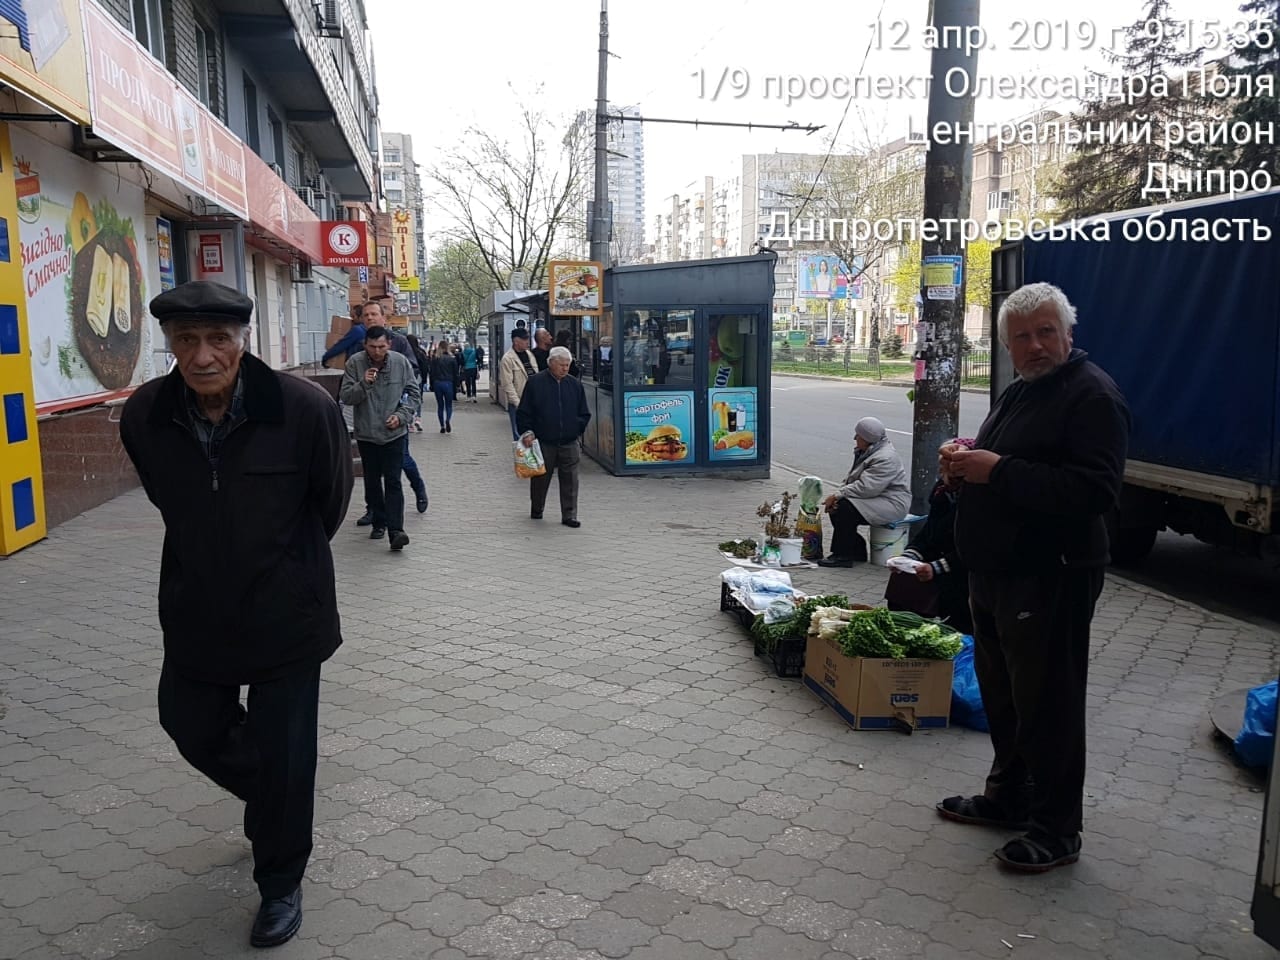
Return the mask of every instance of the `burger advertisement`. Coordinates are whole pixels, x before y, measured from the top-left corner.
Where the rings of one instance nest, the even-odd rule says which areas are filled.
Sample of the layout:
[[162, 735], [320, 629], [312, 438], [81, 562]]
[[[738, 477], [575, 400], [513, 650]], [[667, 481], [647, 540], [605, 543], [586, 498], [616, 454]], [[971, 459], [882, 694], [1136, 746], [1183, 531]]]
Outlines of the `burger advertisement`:
[[627, 394], [625, 408], [625, 460], [627, 465], [657, 465], [692, 462], [693, 426], [693, 392], [657, 393]]

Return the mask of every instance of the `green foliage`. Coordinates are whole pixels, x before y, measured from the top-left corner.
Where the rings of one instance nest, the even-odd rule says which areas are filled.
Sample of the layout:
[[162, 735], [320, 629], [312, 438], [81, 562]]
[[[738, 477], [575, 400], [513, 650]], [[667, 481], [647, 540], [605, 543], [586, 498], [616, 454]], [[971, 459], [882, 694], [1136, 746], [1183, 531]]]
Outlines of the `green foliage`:
[[[1124, 98], [1105, 96], [1089, 102], [1072, 118], [1078, 126], [1149, 123], [1154, 132], [1171, 123], [1181, 125], [1213, 118], [1207, 104], [1199, 98], [1183, 96], [1180, 76], [1201, 60], [1203, 48], [1189, 49], [1186, 22], [1174, 18], [1169, 0], [1147, 0], [1138, 20], [1124, 30], [1124, 51], [1106, 54], [1113, 65], [1112, 73], [1121, 79], [1140, 78], [1147, 80], [1145, 93], [1135, 84], [1134, 95]], [[1145, 206], [1151, 201], [1142, 195], [1151, 163], [1167, 164], [1171, 170], [1185, 170], [1199, 166], [1196, 147], [1184, 144], [1169, 145], [1153, 133], [1150, 142], [1125, 142], [1119, 137], [1106, 137], [1102, 143], [1082, 142], [1066, 164], [1051, 190], [1067, 218], [1076, 218]], [[1152, 79], [1168, 78], [1164, 96]], [[1175, 199], [1187, 199], [1194, 194], [1181, 194]], [[1151, 25], [1159, 21], [1159, 30]]]
[[904, 345], [902, 337], [895, 332], [889, 335], [882, 340], [881, 349], [881, 355], [888, 359], [896, 359], [901, 358], [904, 354]]
[[786, 362], [792, 362], [794, 359], [794, 354], [790, 341], [782, 340], [777, 349], [777, 357], [779, 361]]
[[952, 628], [933, 620], [927, 620], [913, 613], [877, 608], [855, 613], [851, 621], [837, 636], [837, 641], [846, 656], [879, 659], [953, 659], [962, 647], [961, 635]]
[[[1273, 83], [1280, 70], [1280, 43], [1276, 42], [1276, 30], [1280, 20], [1280, 0], [1246, 0], [1239, 8], [1247, 22], [1270, 21], [1271, 33], [1256, 29], [1248, 34], [1249, 43], [1216, 63], [1219, 75], [1234, 82], [1237, 77], [1259, 78], [1269, 75]], [[1263, 143], [1251, 137], [1242, 142], [1206, 147], [1200, 161], [1201, 167], [1254, 171], [1265, 167], [1274, 176], [1280, 164], [1280, 143]], [[1280, 122], [1280, 101], [1275, 94], [1268, 96], [1257, 96], [1255, 86], [1255, 96], [1234, 99], [1226, 118], [1229, 123], [1246, 123], [1252, 128], [1263, 128]], [[1210, 106], [1222, 104], [1220, 98], [1206, 98]]]
[[472, 336], [479, 325], [485, 298], [497, 288], [479, 248], [469, 241], [449, 241], [438, 246], [432, 255], [428, 271], [426, 306], [428, 315], [437, 327], [462, 329], [468, 337]]

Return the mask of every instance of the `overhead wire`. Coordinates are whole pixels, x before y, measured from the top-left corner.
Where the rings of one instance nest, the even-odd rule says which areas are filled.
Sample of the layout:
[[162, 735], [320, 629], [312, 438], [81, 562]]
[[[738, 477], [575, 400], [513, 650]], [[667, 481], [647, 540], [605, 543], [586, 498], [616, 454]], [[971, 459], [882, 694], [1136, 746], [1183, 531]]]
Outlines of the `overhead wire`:
[[[828, 146], [827, 150], [807, 194], [798, 211], [793, 215], [793, 219], [799, 220], [811, 199], [821, 179], [835, 147], [853, 101], [851, 94], [846, 100], [846, 104], [840, 120]], [[869, 39], [856, 75], [860, 77], [865, 69], [875, 35], [873, 31]], [[876, 16], [877, 23], [884, 12], [885, 0], [881, 0], [880, 6]]]

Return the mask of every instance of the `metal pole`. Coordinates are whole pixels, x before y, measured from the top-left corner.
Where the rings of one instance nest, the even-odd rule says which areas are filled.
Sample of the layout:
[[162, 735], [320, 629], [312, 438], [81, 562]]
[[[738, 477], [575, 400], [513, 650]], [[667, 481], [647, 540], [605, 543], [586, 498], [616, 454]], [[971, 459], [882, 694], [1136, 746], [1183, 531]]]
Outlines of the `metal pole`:
[[607, 0], [601, 0], [598, 81], [595, 133], [595, 167], [593, 213], [590, 240], [590, 259], [601, 263], [608, 267], [610, 263], [608, 167], [608, 130], [607, 89], [608, 33]]
[[[944, 225], [934, 241], [921, 241], [921, 283], [923, 335], [918, 344], [912, 451], [912, 514], [926, 514], [929, 495], [937, 478], [937, 448], [957, 433], [959, 406], [959, 368], [965, 307], [964, 268], [954, 299], [929, 299], [925, 287], [925, 258], [937, 255], [964, 256], [960, 222], [968, 217], [970, 205], [972, 146], [971, 137], [949, 136], [944, 143], [930, 142], [925, 169], [924, 219]], [[966, 72], [971, 86], [976, 75], [977, 45], [968, 43], [972, 28], [979, 25], [979, 0], [932, 0], [932, 22], [941, 36], [953, 38], [951, 43], [932, 50], [931, 75], [940, 81], [951, 69]], [[930, 90], [927, 131], [940, 124], [952, 131], [972, 129], [974, 98], [949, 96], [945, 83], [935, 81]]]

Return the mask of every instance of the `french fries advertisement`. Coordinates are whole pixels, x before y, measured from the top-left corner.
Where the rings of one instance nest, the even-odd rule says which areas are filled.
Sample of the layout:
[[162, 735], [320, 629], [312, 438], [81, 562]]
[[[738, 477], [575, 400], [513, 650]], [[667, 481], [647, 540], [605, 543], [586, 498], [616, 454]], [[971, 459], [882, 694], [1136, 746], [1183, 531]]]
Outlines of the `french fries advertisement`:
[[714, 388], [708, 391], [709, 433], [711, 439], [710, 460], [715, 461], [742, 460], [756, 459], [758, 455], [758, 440], [757, 391], [753, 388]]
[[626, 447], [625, 456], [627, 465], [660, 464], [693, 462], [693, 392], [641, 392], [626, 394], [625, 400]]

